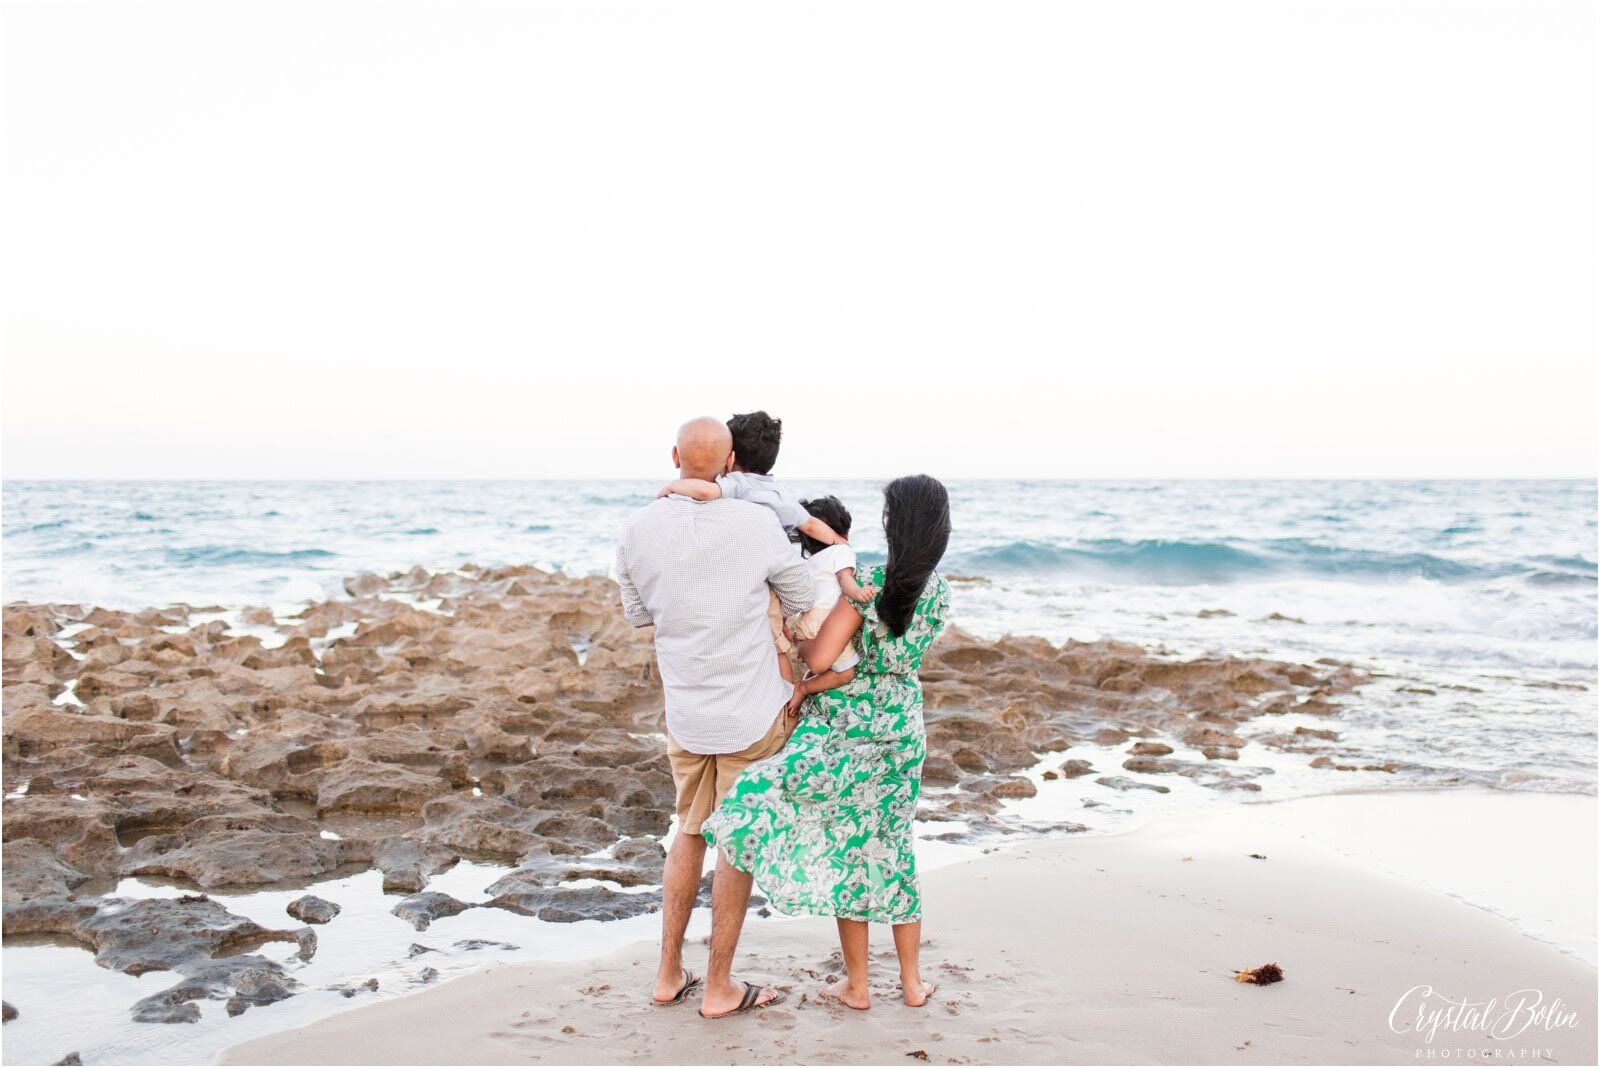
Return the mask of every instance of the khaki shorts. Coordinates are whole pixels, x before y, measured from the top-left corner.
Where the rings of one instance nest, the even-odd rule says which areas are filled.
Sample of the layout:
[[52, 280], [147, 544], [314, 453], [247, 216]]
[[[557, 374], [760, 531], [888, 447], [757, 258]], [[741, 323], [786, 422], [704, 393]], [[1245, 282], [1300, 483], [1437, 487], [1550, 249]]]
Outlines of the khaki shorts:
[[676, 809], [681, 832], [699, 835], [703, 823], [731, 788], [734, 781], [745, 768], [778, 752], [788, 740], [791, 730], [783, 710], [779, 709], [771, 727], [764, 737], [740, 752], [729, 754], [696, 754], [683, 749], [668, 733], [668, 755], [676, 792]]

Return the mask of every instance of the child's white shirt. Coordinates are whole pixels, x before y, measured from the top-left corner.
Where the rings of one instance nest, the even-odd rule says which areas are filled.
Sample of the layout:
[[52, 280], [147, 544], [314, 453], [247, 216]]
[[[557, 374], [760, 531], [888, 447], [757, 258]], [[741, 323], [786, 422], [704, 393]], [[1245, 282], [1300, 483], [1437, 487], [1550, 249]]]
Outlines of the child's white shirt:
[[[815, 607], [831, 611], [842, 595], [836, 572], [846, 569], [854, 570], [857, 561], [854, 551], [848, 544], [833, 544], [811, 555], [806, 561], [812, 573], [816, 596]], [[833, 664], [832, 669], [836, 671], [846, 671], [860, 661], [852, 645], [846, 647]]]

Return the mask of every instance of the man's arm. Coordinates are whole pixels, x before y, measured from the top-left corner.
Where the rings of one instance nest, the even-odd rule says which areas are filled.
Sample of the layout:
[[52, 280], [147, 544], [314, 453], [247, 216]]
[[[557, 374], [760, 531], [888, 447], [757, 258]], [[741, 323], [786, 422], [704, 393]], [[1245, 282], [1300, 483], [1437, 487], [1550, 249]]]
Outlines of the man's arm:
[[643, 627], [653, 625], [653, 619], [644, 604], [629, 574], [624, 545], [619, 544], [616, 559], [617, 572], [623, 612], [626, 620], [634, 627]]
[[809, 610], [815, 603], [815, 586], [808, 567], [797, 555], [780, 526], [773, 522], [763, 523], [769, 557], [768, 584], [777, 595], [785, 619]]

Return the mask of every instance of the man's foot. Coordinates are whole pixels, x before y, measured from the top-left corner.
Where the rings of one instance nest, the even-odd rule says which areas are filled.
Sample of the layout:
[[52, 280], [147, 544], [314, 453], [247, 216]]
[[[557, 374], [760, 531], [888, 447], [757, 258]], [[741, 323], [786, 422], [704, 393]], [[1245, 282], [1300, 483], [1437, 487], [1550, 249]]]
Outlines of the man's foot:
[[687, 969], [679, 969], [678, 974], [665, 980], [658, 978], [657, 986], [652, 996], [652, 1002], [659, 1006], [663, 1006], [681, 1003], [700, 983], [701, 979]]
[[870, 996], [866, 988], [856, 989], [851, 987], [849, 978], [838, 981], [822, 989], [818, 994], [822, 999], [836, 1001], [850, 1008], [865, 1011], [871, 1008]]
[[739, 1013], [761, 1009], [784, 1001], [784, 994], [771, 987], [763, 987], [750, 983], [735, 984], [728, 983], [714, 990], [708, 983], [705, 990], [699, 1012], [705, 1019], [715, 1019]]
[[918, 977], [909, 981], [902, 979], [902, 995], [906, 1005], [913, 1007], [922, 1007], [926, 1005], [937, 988], [935, 984], [928, 983]]

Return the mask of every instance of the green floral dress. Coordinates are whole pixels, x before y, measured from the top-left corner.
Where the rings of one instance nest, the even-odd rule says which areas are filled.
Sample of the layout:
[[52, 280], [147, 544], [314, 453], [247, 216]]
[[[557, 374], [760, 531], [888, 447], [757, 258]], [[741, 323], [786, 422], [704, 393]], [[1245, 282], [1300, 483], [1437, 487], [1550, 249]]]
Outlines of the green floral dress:
[[[707, 842], [724, 850], [735, 867], [752, 874], [761, 891], [779, 911], [888, 923], [912, 922], [922, 918], [913, 844], [913, 829], [925, 750], [921, 684], [917, 674], [926, 650], [945, 625], [949, 595], [947, 580], [935, 573], [924, 590], [905, 634], [896, 638], [878, 616], [878, 597], [859, 607], [864, 621], [853, 642], [861, 661], [850, 685], [809, 697], [798, 726], [782, 751], [745, 769], [702, 830]], [[857, 567], [857, 581], [881, 589], [885, 569]]]

